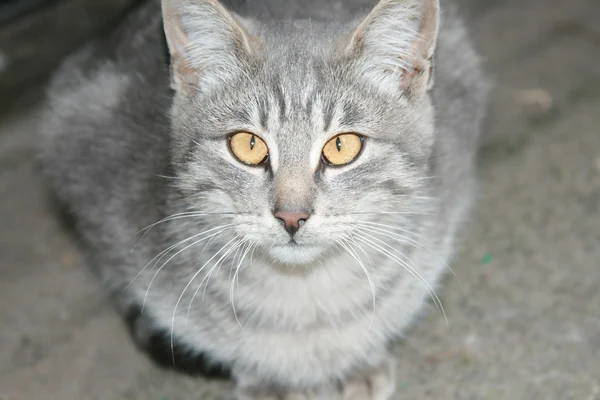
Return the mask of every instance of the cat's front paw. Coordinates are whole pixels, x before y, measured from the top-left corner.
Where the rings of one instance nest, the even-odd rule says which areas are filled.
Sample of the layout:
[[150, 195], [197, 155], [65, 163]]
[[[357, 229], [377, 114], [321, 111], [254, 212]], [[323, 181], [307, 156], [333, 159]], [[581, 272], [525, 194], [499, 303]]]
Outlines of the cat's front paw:
[[391, 359], [387, 359], [378, 366], [364, 371], [344, 381], [330, 386], [325, 386], [317, 389], [305, 390], [286, 390], [276, 389], [270, 386], [252, 385], [236, 385], [235, 400], [389, 400], [392, 396], [395, 390], [395, 381], [394, 364]]
[[358, 374], [342, 383], [339, 388], [339, 399], [344, 400], [389, 400], [395, 392], [395, 370], [392, 358], [384, 360], [379, 366], [365, 371], [361, 374]]
[[341, 400], [341, 398], [336, 391], [327, 389], [317, 390], [295, 391], [276, 390], [272, 388], [241, 388], [235, 391], [234, 400]]

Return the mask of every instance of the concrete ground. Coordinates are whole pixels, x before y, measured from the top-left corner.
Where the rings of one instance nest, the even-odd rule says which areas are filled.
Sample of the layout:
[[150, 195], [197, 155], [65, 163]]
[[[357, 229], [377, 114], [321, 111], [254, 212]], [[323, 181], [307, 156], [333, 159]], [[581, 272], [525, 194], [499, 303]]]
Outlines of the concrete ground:
[[[495, 95], [487, 130], [491, 138], [481, 155], [481, 185], [479, 206], [459, 254], [452, 265], [458, 278], [449, 276], [441, 292], [450, 323], [449, 329], [434, 307], [411, 329], [405, 342], [395, 347], [398, 358], [398, 399], [553, 399], [600, 400], [600, 66], [600, 2], [594, 0], [464, 0], [477, 43], [501, 86]], [[32, 130], [35, 108], [11, 112], [0, 125], [0, 400], [224, 399], [228, 384], [192, 379], [158, 369], [137, 352], [119, 318], [107, 303], [98, 284], [89, 276], [75, 247], [51, 214], [33, 167]]]

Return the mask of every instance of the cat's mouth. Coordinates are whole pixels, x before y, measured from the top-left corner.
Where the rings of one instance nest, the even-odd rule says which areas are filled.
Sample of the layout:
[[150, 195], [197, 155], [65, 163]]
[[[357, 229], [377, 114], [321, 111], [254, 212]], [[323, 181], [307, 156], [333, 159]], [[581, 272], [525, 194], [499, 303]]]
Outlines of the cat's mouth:
[[319, 246], [300, 244], [292, 239], [287, 244], [272, 246], [269, 250], [270, 255], [276, 260], [284, 264], [297, 265], [304, 265], [312, 263], [320, 257], [323, 253], [323, 248]]

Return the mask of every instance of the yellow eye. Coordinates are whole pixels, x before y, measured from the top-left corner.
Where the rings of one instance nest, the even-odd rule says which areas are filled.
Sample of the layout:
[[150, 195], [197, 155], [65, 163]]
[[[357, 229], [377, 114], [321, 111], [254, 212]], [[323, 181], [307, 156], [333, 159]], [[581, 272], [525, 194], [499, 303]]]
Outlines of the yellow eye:
[[363, 147], [364, 139], [360, 135], [348, 133], [339, 135], [327, 142], [323, 149], [323, 156], [326, 162], [335, 166], [341, 166], [349, 163], [358, 157]]
[[248, 132], [239, 132], [230, 137], [229, 143], [231, 151], [239, 161], [249, 165], [258, 165], [267, 160], [268, 154], [268, 148], [265, 142], [257, 136]]

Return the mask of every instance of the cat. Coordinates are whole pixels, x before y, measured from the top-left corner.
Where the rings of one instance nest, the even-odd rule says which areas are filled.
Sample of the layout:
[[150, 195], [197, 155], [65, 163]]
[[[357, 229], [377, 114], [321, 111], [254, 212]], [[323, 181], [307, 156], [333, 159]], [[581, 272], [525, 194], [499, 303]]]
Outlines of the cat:
[[445, 271], [473, 200], [476, 153], [490, 86], [455, 7], [435, 0], [311, 0], [252, 0], [221, 3], [216, 0], [147, 0], [132, 11], [116, 29], [68, 58], [55, 74], [48, 89], [47, 109], [40, 123], [40, 161], [49, 189], [74, 218], [76, 229], [92, 267], [109, 290], [117, 308], [129, 322], [135, 341], [165, 365], [184, 366], [209, 374], [232, 376], [235, 399], [389, 399], [395, 391], [394, 362], [387, 349], [422, 311], [428, 299], [443, 310], [434, 289]]

